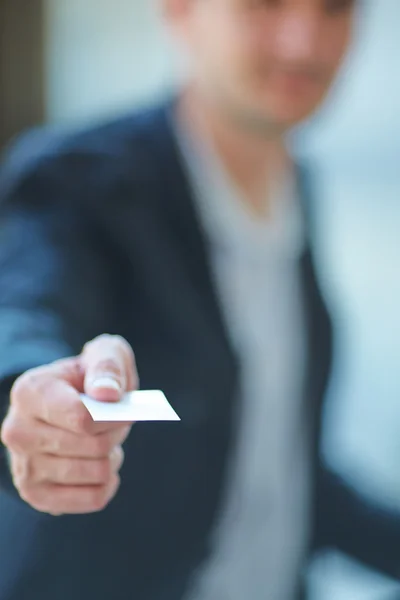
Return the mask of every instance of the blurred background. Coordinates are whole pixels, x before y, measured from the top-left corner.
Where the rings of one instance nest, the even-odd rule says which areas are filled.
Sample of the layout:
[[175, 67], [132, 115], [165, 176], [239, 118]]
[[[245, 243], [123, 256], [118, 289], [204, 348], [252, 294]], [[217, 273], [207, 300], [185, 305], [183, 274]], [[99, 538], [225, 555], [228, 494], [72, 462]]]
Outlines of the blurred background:
[[[340, 350], [330, 391], [326, 420], [325, 453], [330, 463], [364, 489], [377, 495], [384, 503], [400, 505], [400, 169], [400, 0], [364, 0], [360, 6], [352, 52], [328, 104], [318, 117], [293, 136], [294, 149], [301, 157], [319, 164], [319, 176], [316, 185], [318, 233], [318, 266], [326, 297], [335, 319]], [[154, 99], [183, 76], [184, 66], [162, 27], [156, 0], [0, 0], [0, 145], [4, 147], [14, 135], [28, 127], [43, 123], [66, 127], [104, 118]], [[340, 556], [330, 554], [315, 561], [310, 577], [311, 600], [400, 600], [400, 588]]]

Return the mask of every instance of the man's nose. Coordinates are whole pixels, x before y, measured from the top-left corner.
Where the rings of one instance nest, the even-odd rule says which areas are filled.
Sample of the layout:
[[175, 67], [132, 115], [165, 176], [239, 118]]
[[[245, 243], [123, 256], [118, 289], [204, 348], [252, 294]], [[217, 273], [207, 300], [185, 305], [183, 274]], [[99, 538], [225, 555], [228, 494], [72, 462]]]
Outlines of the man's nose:
[[283, 14], [277, 25], [275, 39], [275, 53], [278, 60], [293, 62], [305, 62], [311, 59], [315, 59], [317, 41], [319, 28], [318, 19], [311, 11], [292, 10]]

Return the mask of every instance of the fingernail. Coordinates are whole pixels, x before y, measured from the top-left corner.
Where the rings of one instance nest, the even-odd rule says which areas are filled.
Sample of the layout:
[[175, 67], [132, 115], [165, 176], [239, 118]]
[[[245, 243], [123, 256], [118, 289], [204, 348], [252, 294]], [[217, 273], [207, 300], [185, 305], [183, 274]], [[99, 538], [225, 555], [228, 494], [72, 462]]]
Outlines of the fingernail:
[[105, 377], [100, 377], [96, 379], [89, 383], [89, 384], [92, 389], [111, 389], [120, 392], [122, 391], [119, 382], [111, 377], [103, 376]]

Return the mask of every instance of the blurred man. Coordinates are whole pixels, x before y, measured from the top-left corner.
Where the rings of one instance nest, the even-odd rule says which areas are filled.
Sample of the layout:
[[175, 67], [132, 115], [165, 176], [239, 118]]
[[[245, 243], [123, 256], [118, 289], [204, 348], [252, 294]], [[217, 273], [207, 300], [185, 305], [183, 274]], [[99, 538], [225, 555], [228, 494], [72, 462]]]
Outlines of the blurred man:
[[[47, 141], [27, 159], [26, 142], [3, 167], [0, 230], [0, 364], [4, 413], [2, 439], [6, 450], [1, 470], [0, 539], [0, 600], [296, 600], [302, 596], [302, 576], [309, 556], [319, 549], [332, 545], [395, 577], [400, 575], [400, 520], [363, 499], [324, 468], [319, 458], [322, 402], [331, 365], [332, 345], [330, 322], [315, 278], [312, 260], [310, 175], [290, 161], [285, 148], [285, 132], [316, 110], [328, 90], [349, 43], [356, 3], [346, 0], [164, 0], [166, 19], [189, 56], [192, 77], [182, 93], [163, 105], [81, 133]], [[118, 401], [124, 391], [139, 387], [164, 390], [182, 422], [127, 424], [94, 423], [78, 395], [83, 391], [100, 401]]]

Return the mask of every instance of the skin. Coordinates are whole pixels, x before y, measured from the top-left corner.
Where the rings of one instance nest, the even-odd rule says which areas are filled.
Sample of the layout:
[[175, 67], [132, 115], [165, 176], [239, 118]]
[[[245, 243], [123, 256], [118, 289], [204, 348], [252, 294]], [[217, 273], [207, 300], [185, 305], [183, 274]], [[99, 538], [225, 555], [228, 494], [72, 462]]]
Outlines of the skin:
[[122, 465], [124, 456], [122, 446], [130, 431], [132, 425], [113, 423], [95, 423], [80, 399], [79, 393], [84, 392], [96, 399], [111, 402], [118, 401], [122, 393], [138, 387], [137, 372], [133, 353], [128, 343], [118, 336], [103, 335], [86, 344], [81, 355], [28, 371], [15, 382], [11, 392], [10, 407], [1, 430], [1, 440], [8, 450], [13, 481], [22, 498], [37, 510], [55, 515], [96, 512], [103, 509], [115, 495], [120, 483], [118, 473]]
[[314, 113], [326, 96], [345, 55], [351, 38], [356, 2], [352, 0], [164, 0], [165, 17], [174, 37], [178, 39], [189, 59], [191, 76], [180, 110], [189, 125], [200, 135], [206, 130], [231, 176], [242, 190], [245, 201], [258, 212], [265, 199], [266, 177], [288, 168], [290, 161], [285, 149], [284, 136], [287, 131]]
[[[182, 118], [201, 136], [206, 130], [231, 175], [242, 189], [244, 198], [255, 211], [260, 211], [260, 189], [265, 190], [265, 176], [288, 167], [289, 161], [284, 149], [283, 136], [293, 126], [312, 114], [324, 98], [341, 63], [350, 39], [355, 2], [345, 0], [163, 0], [166, 21], [176, 37], [184, 47], [191, 64], [191, 78], [178, 108]], [[86, 344], [81, 355], [28, 371], [17, 380], [12, 390], [9, 410], [1, 429], [1, 440], [8, 450], [13, 481], [22, 498], [37, 510], [55, 515], [97, 512], [103, 509], [117, 493], [123, 456], [122, 444], [129, 434], [131, 425], [122, 424], [94, 423], [79, 397], [80, 391], [102, 401], [117, 401], [123, 392], [138, 388], [138, 378], [133, 351], [125, 340], [117, 336], [104, 335]]]

